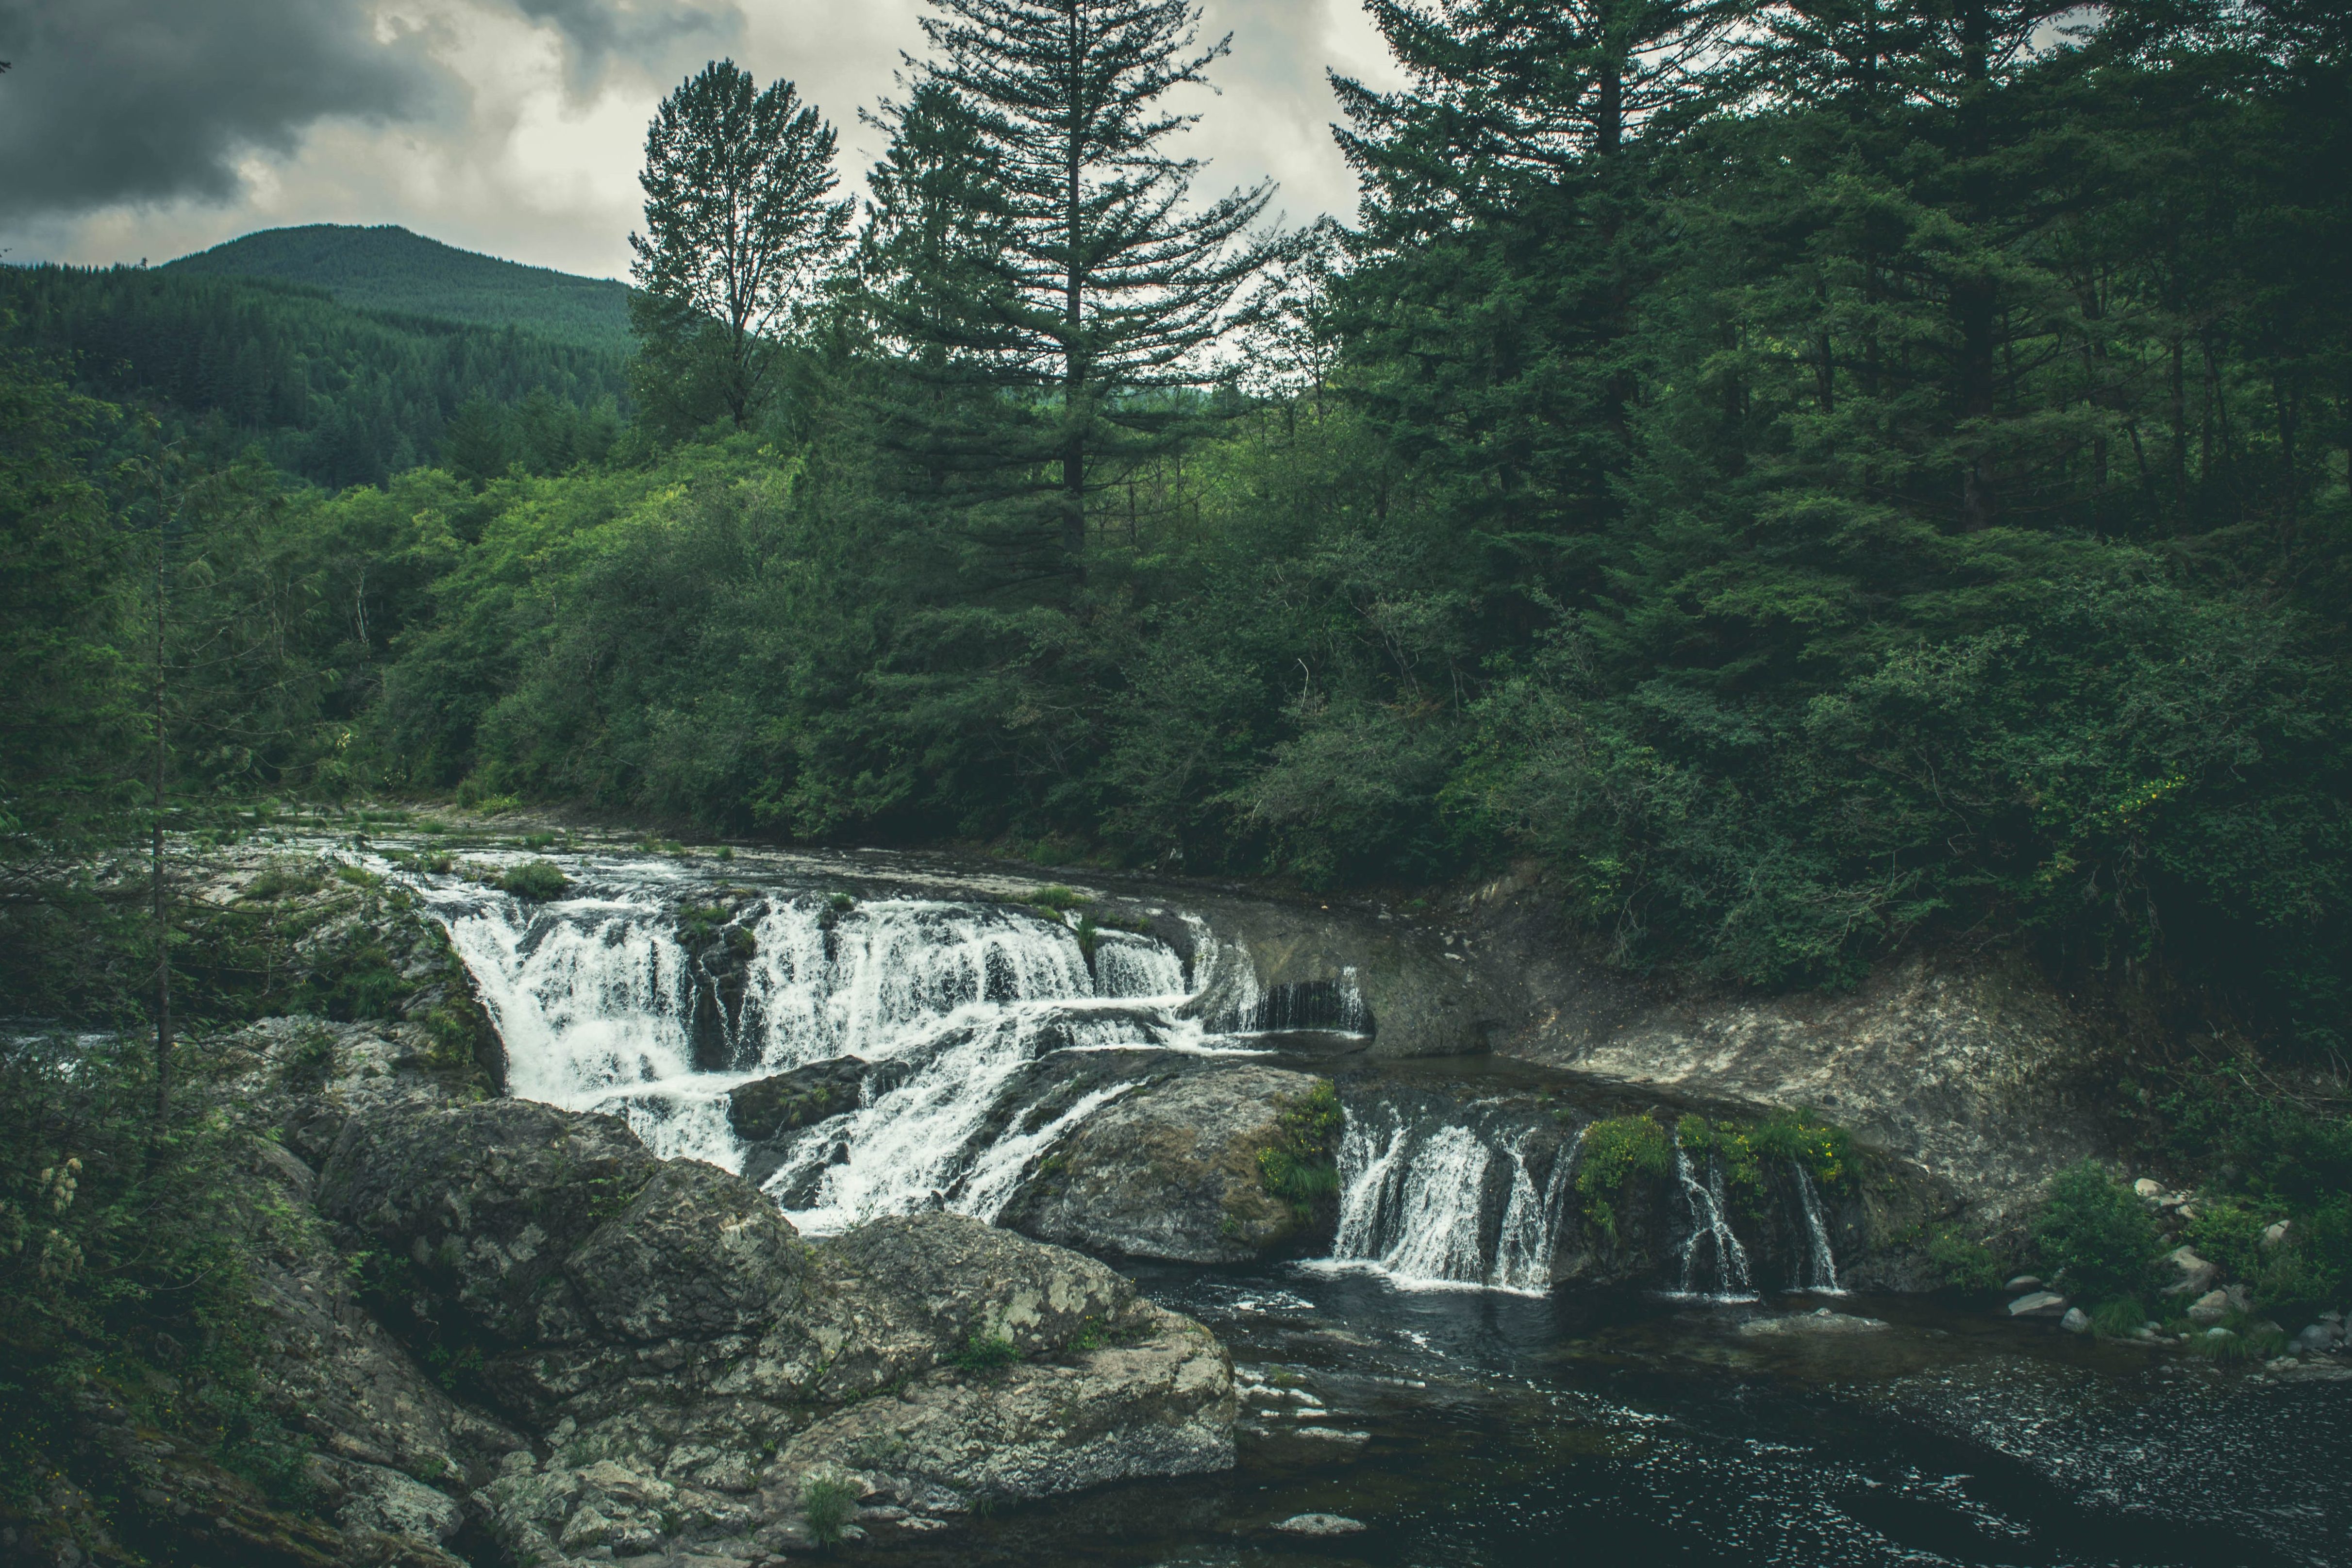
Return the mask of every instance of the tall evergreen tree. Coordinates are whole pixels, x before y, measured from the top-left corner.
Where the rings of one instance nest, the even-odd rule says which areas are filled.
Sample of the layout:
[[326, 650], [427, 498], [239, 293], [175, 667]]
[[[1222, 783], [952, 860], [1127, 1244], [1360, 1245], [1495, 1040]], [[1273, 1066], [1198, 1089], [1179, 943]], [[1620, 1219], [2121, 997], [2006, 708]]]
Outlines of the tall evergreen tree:
[[960, 273], [958, 309], [900, 324], [980, 368], [1001, 393], [1017, 398], [1050, 397], [1057, 406], [1054, 507], [1059, 549], [1071, 563], [1082, 557], [1093, 459], [1152, 447], [1174, 424], [1165, 395], [1204, 384], [1220, 374], [1205, 353], [1234, 325], [1235, 298], [1278, 251], [1276, 242], [1248, 237], [1272, 195], [1269, 184], [1188, 207], [1199, 161], [1171, 156], [1164, 143], [1197, 117], [1167, 112], [1160, 101], [1175, 87], [1205, 82], [1204, 69], [1228, 51], [1229, 37], [1202, 47], [1192, 0], [937, 0], [922, 25], [934, 53], [920, 79], [931, 95], [884, 106], [882, 119], [905, 143], [926, 134], [950, 97], [965, 116], [980, 224], [994, 243]]
[[646, 234], [632, 234], [633, 276], [645, 292], [635, 313], [650, 370], [646, 384], [689, 408], [707, 404], [743, 428], [771, 385], [780, 338], [814, 283], [836, 261], [847, 239], [853, 202], [827, 199], [836, 185], [835, 130], [783, 80], [762, 89], [731, 59], [713, 62], [664, 100], [648, 131], [643, 184]]

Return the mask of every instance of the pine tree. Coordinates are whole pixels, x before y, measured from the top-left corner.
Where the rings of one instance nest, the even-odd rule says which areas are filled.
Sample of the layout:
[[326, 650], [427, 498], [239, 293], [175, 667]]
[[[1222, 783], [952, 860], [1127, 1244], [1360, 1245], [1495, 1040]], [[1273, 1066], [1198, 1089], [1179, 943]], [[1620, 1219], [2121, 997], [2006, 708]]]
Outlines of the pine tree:
[[1187, 210], [1198, 161], [1171, 156], [1163, 144], [1198, 117], [1166, 112], [1160, 101], [1175, 87], [1205, 82], [1204, 68], [1227, 53], [1229, 37], [1202, 47], [1192, 0], [937, 0], [922, 25], [934, 53], [907, 104], [884, 104], [881, 117], [911, 167], [951, 104], [960, 105], [972, 228], [992, 243], [965, 249], [926, 286], [955, 297], [952, 309], [898, 315], [896, 330], [976, 369], [1003, 397], [1051, 401], [1059, 416], [1053, 443], [1055, 536], [1064, 558], [1074, 565], [1084, 553], [1086, 505], [1097, 459], [1158, 448], [1177, 426], [1170, 395], [1217, 379], [1207, 353], [1235, 323], [1234, 300], [1280, 249], [1277, 242], [1248, 237], [1272, 195], [1266, 184]]
[[691, 381], [688, 405], [705, 399], [745, 427], [771, 384], [780, 340], [812, 287], [838, 258], [847, 237], [853, 202], [826, 200], [836, 184], [834, 131], [786, 80], [759, 90], [751, 74], [725, 59], [712, 63], [664, 100], [647, 132], [646, 166], [641, 174], [647, 235], [632, 234], [633, 276], [646, 294], [634, 314], [657, 379]]

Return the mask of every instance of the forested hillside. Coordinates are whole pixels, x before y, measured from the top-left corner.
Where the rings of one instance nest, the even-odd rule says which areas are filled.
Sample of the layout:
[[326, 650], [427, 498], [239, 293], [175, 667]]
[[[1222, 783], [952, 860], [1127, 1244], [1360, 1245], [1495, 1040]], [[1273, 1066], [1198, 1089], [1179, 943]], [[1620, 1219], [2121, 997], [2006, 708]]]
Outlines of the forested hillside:
[[548, 342], [625, 354], [633, 347], [627, 285], [532, 267], [453, 247], [395, 226], [316, 225], [257, 232], [165, 264], [164, 271], [268, 280], [316, 287], [352, 309], [502, 328], [510, 327]]
[[500, 475], [514, 461], [539, 472], [559, 472], [612, 447], [629, 394], [624, 359], [611, 351], [538, 337], [512, 326], [495, 328], [351, 310], [318, 289], [150, 268], [0, 268], [0, 336], [47, 358], [83, 393], [152, 411], [170, 436], [222, 462], [257, 442], [276, 468], [320, 486], [373, 485], [427, 461], [448, 463], [468, 473]]
[[[710, 75], [665, 107], [650, 156], [688, 144], [698, 94], [730, 94], [791, 153], [804, 237], [762, 315], [687, 289], [698, 185], [651, 178], [646, 287], [667, 290], [637, 376], [668, 412], [627, 459], [539, 479], [480, 460], [294, 499], [250, 469], [173, 479], [170, 569], [203, 577], [174, 616], [226, 617], [249, 664], [175, 664], [183, 788], [512, 795], [730, 832], [817, 839], [974, 840], [1045, 857], [1348, 883], [1433, 881], [1531, 856], [1554, 868], [1573, 917], [1623, 963], [1769, 986], [1843, 983], [1916, 940], [2015, 942], [2081, 974], [2152, 976], [2304, 1051], [2336, 1050], [2352, 958], [2352, 649], [2347, 647], [2352, 92], [2340, 15], [2289, 4], [2121, 9], [2066, 34], [2026, 6], [1374, 6], [1412, 84], [1394, 95], [1340, 84], [1364, 200], [1353, 226], [1253, 240], [1265, 194], [1157, 208], [1192, 173], [1139, 141], [1131, 174], [1087, 187], [1103, 252], [1057, 239], [1053, 146], [962, 12], [943, 10], [927, 74], [877, 116], [891, 137], [856, 243], [828, 250], [830, 133], [799, 105]], [[604, 363], [519, 340], [350, 322], [317, 361], [273, 347], [324, 321], [318, 297], [181, 275], [29, 273], [11, 282], [31, 342], [78, 351], [89, 391], [152, 389], [258, 432], [310, 399], [288, 466], [340, 483], [422, 459], [463, 397], [601, 396]], [[310, 454], [400, 431], [364, 459]]]

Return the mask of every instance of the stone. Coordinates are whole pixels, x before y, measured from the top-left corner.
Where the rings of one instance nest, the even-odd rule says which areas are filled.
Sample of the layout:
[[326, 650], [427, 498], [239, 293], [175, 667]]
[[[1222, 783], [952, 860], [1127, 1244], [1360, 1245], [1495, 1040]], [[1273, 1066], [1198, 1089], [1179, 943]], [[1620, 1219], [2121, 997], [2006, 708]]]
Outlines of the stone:
[[2079, 1307], [2070, 1307], [2061, 1321], [2061, 1327], [2067, 1331], [2075, 1334], [2087, 1334], [2093, 1330], [2092, 1319]]
[[2060, 1318], [2069, 1308], [2067, 1297], [2046, 1290], [2038, 1290], [2010, 1302], [2007, 1314], [2012, 1318]]
[[2210, 1289], [2219, 1271], [2217, 1266], [2204, 1259], [2189, 1247], [2183, 1246], [2175, 1248], [2163, 1258], [2162, 1267], [2170, 1271], [2172, 1278], [2161, 1289], [2162, 1294], [2168, 1296], [2200, 1295]]
[[856, 1056], [845, 1056], [810, 1064], [740, 1085], [729, 1094], [728, 1118], [734, 1132], [747, 1143], [761, 1143], [857, 1108], [869, 1065]]
[[1009, 1203], [999, 1223], [1042, 1240], [1118, 1256], [1199, 1263], [1243, 1262], [1264, 1257], [1302, 1239], [1310, 1216], [1265, 1189], [1258, 1156], [1277, 1142], [1282, 1115], [1326, 1080], [1302, 1073], [1243, 1063], [1183, 1073], [1126, 1093], [1094, 1112], [1064, 1140]]
[[2037, 1292], [2044, 1289], [2044, 1282], [2038, 1277], [2028, 1274], [2015, 1277], [2007, 1281], [2003, 1288], [2005, 1291], [2025, 1293]]
[[2199, 1297], [2189, 1308], [2188, 1316], [2192, 1323], [2201, 1326], [2216, 1324], [2234, 1309], [2227, 1292], [2214, 1289]]
[[2262, 1245], [2267, 1248], [2275, 1248], [2285, 1244], [2291, 1234], [2291, 1226], [2287, 1222], [2280, 1221], [2272, 1224], [2265, 1227], [2262, 1238]]
[[2153, 1203], [2159, 1203], [2166, 1193], [2162, 1184], [2148, 1177], [2141, 1177], [2134, 1183], [2134, 1193], [2142, 1199]]
[[2322, 1322], [2313, 1322], [2296, 1335], [2293, 1344], [2297, 1350], [2314, 1352], [2323, 1352], [2332, 1350], [2339, 1341], [2339, 1332], [2335, 1327]]
[[1320, 1512], [1294, 1515], [1272, 1526], [1276, 1531], [1310, 1537], [1330, 1537], [1361, 1532], [1368, 1527], [1360, 1521], [1345, 1516]]

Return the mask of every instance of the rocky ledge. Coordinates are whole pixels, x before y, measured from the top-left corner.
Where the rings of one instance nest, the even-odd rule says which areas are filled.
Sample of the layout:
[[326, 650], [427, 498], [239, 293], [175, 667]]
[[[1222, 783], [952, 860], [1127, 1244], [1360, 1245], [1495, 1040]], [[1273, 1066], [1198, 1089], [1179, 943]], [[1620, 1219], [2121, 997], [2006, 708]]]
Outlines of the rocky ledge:
[[940, 1530], [971, 1510], [1127, 1479], [1229, 1468], [1237, 1404], [1228, 1355], [1206, 1329], [1140, 1299], [1129, 1281], [1092, 1258], [949, 1214], [887, 1219], [812, 1242], [751, 1185], [715, 1166], [655, 1158], [622, 1121], [456, 1089], [427, 1070], [406, 1029], [308, 1025], [248, 1030], [250, 1107], [268, 1131], [254, 1157], [259, 1289], [272, 1325], [262, 1390], [282, 1420], [308, 1436], [321, 1525], [296, 1545], [221, 1523], [225, 1545], [258, 1562], [452, 1563], [485, 1553], [546, 1568], [622, 1558], [720, 1568], [815, 1551], [853, 1531]]

